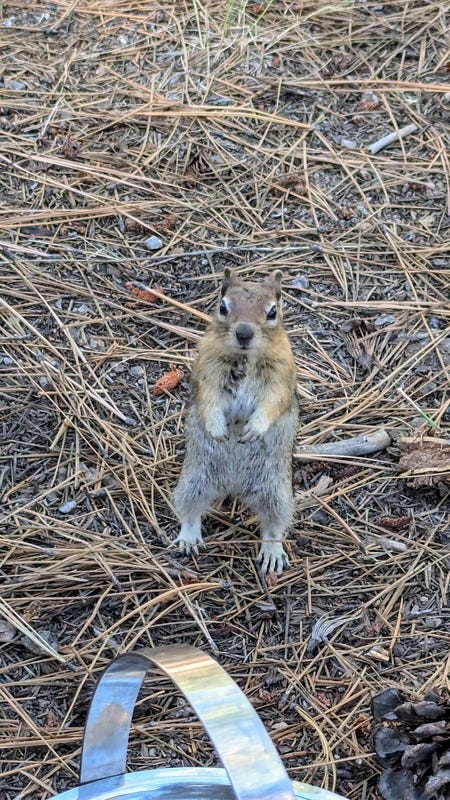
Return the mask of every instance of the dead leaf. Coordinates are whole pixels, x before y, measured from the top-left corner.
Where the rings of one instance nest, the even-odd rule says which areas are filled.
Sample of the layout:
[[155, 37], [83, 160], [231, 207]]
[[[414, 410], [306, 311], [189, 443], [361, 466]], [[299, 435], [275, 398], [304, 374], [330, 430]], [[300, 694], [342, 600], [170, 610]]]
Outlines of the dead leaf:
[[79, 223], [73, 222], [70, 227], [71, 227], [73, 231], [83, 235], [86, 233], [87, 227], [87, 223]]
[[266, 704], [270, 704], [276, 702], [280, 698], [283, 693], [283, 689], [275, 689], [269, 690], [260, 688], [258, 692], [259, 698]]
[[125, 221], [125, 229], [134, 233], [142, 234], [147, 232], [147, 227], [144, 226], [140, 221], [128, 218]]
[[79, 222], [71, 222], [68, 224], [61, 225], [58, 231], [58, 236], [65, 236], [71, 233], [75, 232], [84, 235], [87, 230], [87, 223]]
[[78, 156], [80, 149], [80, 144], [74, 140], [68, 135], [64, 141], [62, 149], [64, 156], [68, 159], [74, 159]]
[[50, 730], [53, 730], [59, 728], [60, 724], [60, 722], [58, 718], [55, 713], [51, 710], [47, 711], [46, 723], [45, 727]]
[[410, 473], [410, 480], [408, 481], [413, 488], [428, 487], [444, 482], [450, 484], [450, 441], [428, 437], [418, 439], [406, 439], [398, 441], [401, 454], [398, 466], [400, 471]]
[[358, 112], [365, 112], [374, 110], [380, 106], [380, 100], [376, 94], [372, 91], [366, 91], [362, 93], [360, 102], [357, 105], [355, 110]]
[[[148, 303], [152, 303], [156, 302], [159, 298], [149, 287], [143, 288], [137, 286], [132, 282], [128, 282], [124, 284], [126, 289], [127, 289], [136, 297], [143, 301]], [[163, 293], [162, 287], [155, 287], [155, 291]]]
[[360, 733], [364, 735], [368, 735], [370, 733], [371, 727], [369, 716], [361, 715], [356, 718], [354, 722], [354, 726], [357, 730], [357, 733]]
[[275, 178], [276, 184], [272, 191], [276, 195], [281, 196], [288, 192], [292, 191], [301, 195], [305, 195], [307, 191], [306, 182], [300, 173], [292, 172]]
[[354, 209], [350, 207], [344, 206], [339, 209], [339, 213], [342, 218], [346, 220], [348, 220], [356, 216]]
[[174, 214], [169, 214], [158, 221], [148, 221], [145, 226], [141, 221], [128, 218], [125, 221], [125, 229], [128, 231], [139, 234], [147, 234], [150, 229], [158, 233], [164, 233], [168, 231], [172, 231], [174, 229], [179, 218], [178, 214], [172, 213]]
[[266, 6], [263, 4], [251, 4], [246, 10], [251, 14], [255, 16], [257, 16], [264, 12]]
[[172, 231], [175, 227], [179, 217], [174, 213], [169, 215], [165, 218], [159, 222], [152, 223], [152, 228], [159, 233], [164, 233], [168, 231]]
[[171, 364], [171, 370], [160, 377], [153, 388], [153, 394], [158, 396], [170, 391], [177, 387], [184, 375], [183, 371], [175, 366]]

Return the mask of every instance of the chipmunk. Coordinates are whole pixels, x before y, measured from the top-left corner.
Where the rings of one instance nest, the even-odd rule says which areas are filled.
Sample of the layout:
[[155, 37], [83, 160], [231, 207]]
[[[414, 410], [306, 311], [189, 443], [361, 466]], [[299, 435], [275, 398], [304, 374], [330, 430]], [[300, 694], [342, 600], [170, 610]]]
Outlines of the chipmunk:
[[225, 269], [217, 312], [200, 343], [191, 378], [191, 399], [186, 422], [186, 454], [179, 481], [173, 494], [174, 507], [182, 526], [177, 541], [181, 553], [197, 552], [202, 545], [201, 516], [217, 498], [237, 497], [260, 518], [262, 542], [257, 560], [263, 573], [271, 571], [280, 573], [289, 562], [282, 543], [283, 536], [292, 518], [294, 507], [292, 487], [292, 453], [298, 418], [296, 387], [296, 370], [291, 347], [282, 323], [281, 290], [282, 273], [278, 269], [263, 283], [243, 282], [231, 269]]

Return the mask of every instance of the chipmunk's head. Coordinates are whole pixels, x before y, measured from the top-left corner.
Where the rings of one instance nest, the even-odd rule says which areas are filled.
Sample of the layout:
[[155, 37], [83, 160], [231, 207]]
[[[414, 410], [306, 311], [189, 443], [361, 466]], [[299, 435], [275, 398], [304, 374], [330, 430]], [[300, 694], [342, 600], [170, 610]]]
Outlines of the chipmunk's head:
[[264, 342], [279, 330], [282, 320], [281, 287], [282, 274], [281, 270], [276, 270], [262, 283], [244, 282], [231, 270], [227, 268], [224, 272], [224, 280], [222, 286], [216, 321], [220, 330], [225, 336], [225, 341], [230, 349], [237, 352], [256, 351], [262, 346]]

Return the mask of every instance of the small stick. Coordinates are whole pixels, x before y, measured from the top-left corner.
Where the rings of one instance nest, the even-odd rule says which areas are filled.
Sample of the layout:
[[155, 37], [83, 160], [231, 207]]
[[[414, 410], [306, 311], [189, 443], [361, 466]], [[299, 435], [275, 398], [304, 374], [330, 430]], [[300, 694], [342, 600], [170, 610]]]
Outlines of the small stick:
[[372, 155], [376, 154], [381, 150], [392, 143], [401, 139], [415, 132], [419, 128], [414, 124], [410, 124], [385, 136], [368, 146], [368, 150]]
[[327, 511], [329, 515], [333, 517], [346, 531], [351, 540], [361, 549], [364, 551], [364, 547], [362, 542], [358, 535], [357, 535], [343, 518], [324, 500], [317, 493], [315, 496], [319, 504]]
[[53, 119], [57, 111], [61, 101], [61, 98], [58, 98], [55, 105], [54, 105], [49, 114], [37, 136], [35, 141], [40, 142], [44, 137], [46, 132], [49, 125]]
[[386, 430], [382, 428], [374, 433], [351, 438], [342, 441], [334, 442], [329, 442], [316, 445], [302, 446], [295, 449], [294, 456], [296, 460], [307, 462], [318, 456], [357, 456], [369, 454], [386, 448], [391, 443], [391, 439]]
[[166, 302], [207, 322], [211, 322], [211, 317], [203, 312], [202, 312], [187, 304], [181, 302], [167, 295], [148, 285], [138, 281], [133, 281], [132, 283], [141, 290], [149, 292], [157, 298]]

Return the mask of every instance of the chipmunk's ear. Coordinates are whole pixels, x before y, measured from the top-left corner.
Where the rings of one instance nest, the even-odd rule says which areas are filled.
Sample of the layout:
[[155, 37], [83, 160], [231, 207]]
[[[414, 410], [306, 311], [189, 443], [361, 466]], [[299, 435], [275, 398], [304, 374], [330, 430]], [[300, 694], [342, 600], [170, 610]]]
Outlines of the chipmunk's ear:
[[282, 271], [278, 269], [271, 274], [267, 280], [268, 283], [274, 288], [277, 300], [279, 300], [281, 296], [281, 284], [283, 276]]
[[224, 277], [221, 289], [221, 297], [223, 297], [230, 286], [238, 282], [238, 279], [235, 272], [229, 268], [224, 268]]

